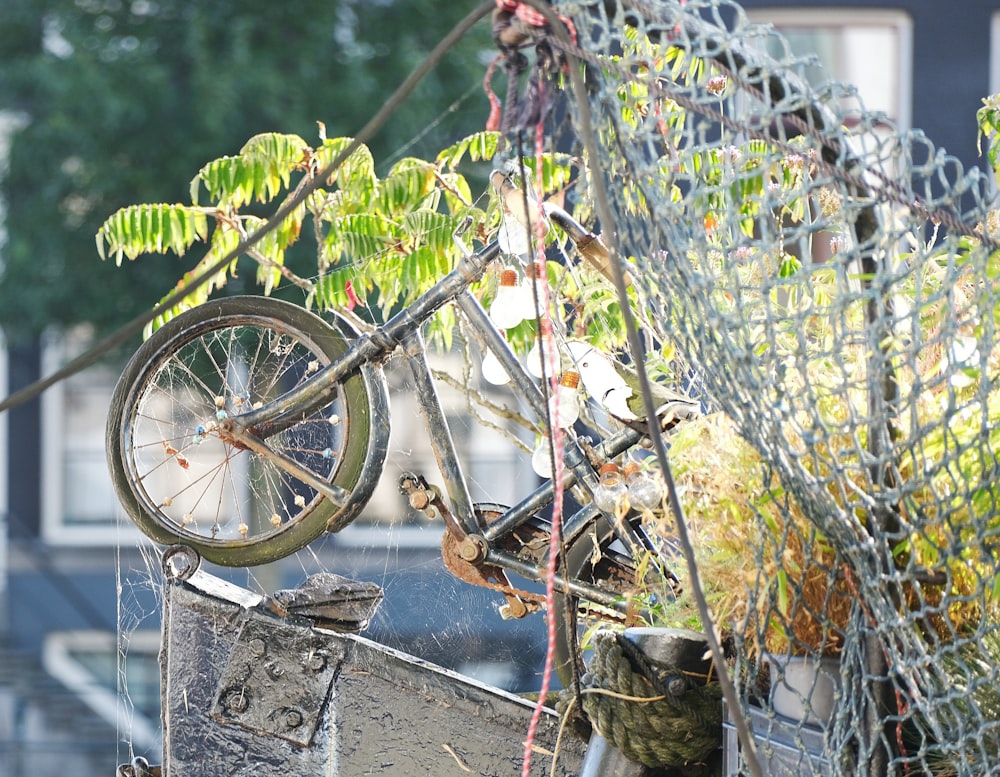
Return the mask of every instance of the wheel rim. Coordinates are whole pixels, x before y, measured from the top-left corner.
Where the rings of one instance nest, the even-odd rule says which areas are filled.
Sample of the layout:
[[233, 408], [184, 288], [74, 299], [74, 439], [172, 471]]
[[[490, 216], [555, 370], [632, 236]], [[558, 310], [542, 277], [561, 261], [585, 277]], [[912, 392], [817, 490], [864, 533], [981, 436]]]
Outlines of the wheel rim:
[[342, 527], [359, 511], [384, 460], [386, 423], [375, 425], [372, 403], [385, 405], [384, 385], [369, 373], [355, 373], [340, 385], [329, 406], [273, 435], [267, 442], [325, 479], [353, 493], [341, 510], [264, 458], [236, 444], [223, 433], [225, 419], [274, 398], [311, 375], [347, 348], [343, 334], [295, 305], [253, 298], [252, 305], [231, 297], [215, 315], [175, 321], [177, 325], [135, 356], [146, 363], [132, 373], [131, 389], [125, 394], [120, 417], [119, 462], [111, 462], [120, 497], [139, 527], [159, 542], [189, 544], [211, 561], [227, 565], [252, 565], [288, 555], [318, 536], [333, 522]]

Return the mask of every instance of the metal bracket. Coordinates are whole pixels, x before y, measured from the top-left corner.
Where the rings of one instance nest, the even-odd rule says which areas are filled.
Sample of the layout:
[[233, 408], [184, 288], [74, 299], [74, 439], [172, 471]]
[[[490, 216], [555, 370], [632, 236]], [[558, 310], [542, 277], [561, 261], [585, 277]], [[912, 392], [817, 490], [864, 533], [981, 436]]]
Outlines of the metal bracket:
[[366, 628], [383, 598], [383, 591], [377, 584], [352, 580], [333, 573], [323, 572], [312, 575], [299, 588], [276, 591], [272, 596], [265, 598], [264, 605], [283, 617], [298, 616], [310, 619], [315, 627], [341, 632], [360, 632]]
[[[343, 631], [319, 628], [316, 619], [302, 616], [316, 608], [325, 620], [359, 623], [367, 615], [355, 609], [366, 585], [342, 591], [331, 578], [311, 581], [293, 595], [279, 592], [264, 598], [199, 570], [165, 587], [161, 682], [164, 740], [162, 773], [171, 777], [201, 777], [212, 773], [229, 777], [286, 777], [290, 775], [355, 775], [376, 771], [385, 777], [431, 774], [444, 777], [519, 771], [523, 750], [520, 733], [527, 730], [535, 712], [532, 703]], [[545, 710], [538, 722], [532, 777], [555, 773], [563, 777], [578, 774], [583, 757], [583, 743], [568, 737], [557, 748], [559, 720], [554, 710]], [[126, 765], [127, 771], [118, 777], [148, 777]], [[285, 600], [285, 617], [276, 616], [278, 599]], [[554, 765], [542, 751], [560, 753]]]
[[308, 745], [315, 732], [332, 683], [345, 655], [326, 636], [305, 631], [300, 627], [252, 613], [244, 624], [220, 679], [210, 715], [218, 722], [235, 725], [284, 739], [300, 745]]

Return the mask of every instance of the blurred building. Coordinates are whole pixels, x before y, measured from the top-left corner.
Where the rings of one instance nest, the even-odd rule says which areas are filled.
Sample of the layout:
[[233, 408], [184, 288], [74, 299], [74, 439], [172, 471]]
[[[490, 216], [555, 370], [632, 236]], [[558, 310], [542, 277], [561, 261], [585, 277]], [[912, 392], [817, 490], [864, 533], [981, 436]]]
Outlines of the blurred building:
[[[117, 507], [105, 466], [104, 429], [108, 401], [122, 362], [113, 360], [78, 375], [0, 417], [0, 777], [47, 777], [65, 773], [110, 774], [134, 752], [157, 762], [160, 743], [158, 712], [159, 579], [155, 552]], [[266, 591], [298, 585], [307, 574], [322, 568], [383, 584], [388, 597], [370, 631], [373, 638], [513, 690], [533, 687], [544, 649], [541, 618], [505, 623], [496, 614], [497, 596], [453, 580], [441, 567], [437, 548], [442, 528], [414, 514], [395, 489], [399, 471], [423, 471], [433, 482], [435, 470], [404, 375], [392, 373], [394, 430], [390, 459], [381, 489], [356, 525], [282, 562], [259, 569], [223, 572], [243, 587]], [[866, 0], [844, 0], [840, 3], [745, 0], [751, 19], [781, 28], [798, 54], [816, 54], [833, 77], [858, 84], [866, 108], [880, 110], [901, 128], [918, 127], [967, 167], [978, 165], [975, 114], [985, 96], [1000, 89], [1000, 11], [991, 0], [966, 0], [949, 10], [937, 0], [883, 0], [876, 9]], [[471, 463], [470, 475], [478, 500], [510, 504], [533, 477], [526, 459], [501, 437], [470, 420], [464, 397], [455, 391], [446, 393], [447, 410], [460, 446]], [[0, 348], [0, 396], [22, 388], [88, 347], [88, 332], [55, 333], [39, 347]], [[0, 126], [0, 160], [5, 133], [16, 129], [17, 121], [9, 116]]]

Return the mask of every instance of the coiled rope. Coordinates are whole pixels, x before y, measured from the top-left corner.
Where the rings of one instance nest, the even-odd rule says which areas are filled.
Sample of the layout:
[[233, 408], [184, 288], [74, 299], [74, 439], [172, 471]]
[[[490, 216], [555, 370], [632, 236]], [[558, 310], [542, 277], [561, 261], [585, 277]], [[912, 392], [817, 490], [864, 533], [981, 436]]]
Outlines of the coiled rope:
[[701, 762], [722, 745], [722, 692], [713, 675], [696, 674], [687, 669], [647, 658], [624, 636], [618, 632], [602, 631], [593, 636], [593, 656], [587, 671], [581, 678], [582, 704], [595, 729], [628, 758], [652, 768], [677, 767]]

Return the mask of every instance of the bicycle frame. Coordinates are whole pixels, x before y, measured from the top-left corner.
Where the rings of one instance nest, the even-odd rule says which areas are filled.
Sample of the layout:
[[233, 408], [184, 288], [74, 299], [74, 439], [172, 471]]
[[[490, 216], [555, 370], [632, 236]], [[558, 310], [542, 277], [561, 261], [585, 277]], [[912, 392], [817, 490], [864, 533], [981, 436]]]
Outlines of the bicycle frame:
[[[338, 382], [365, 363], [382, 363], [397, 349], [407, 361], [448, 501], [447, 527], [463, 540], [472, 538], [482, 552], [475, 562], [500, 567], [537, 582], [544, 580], [544, 571], [500, 547], [500, 541], [552, 503], [556, 484], [550, 480], [488, 525], [477, 513], [429, 367], [421, 327], [438, 309], [454, 301], [482, 345], [494, 352], [516, 388], [539, 417], [546, 415], [546, 400], [468, 287], [482, 276], [501, 251], [495, 241], [475, 252], [467, 253], [451, 272], [408, 307], [374, 330], [359, 337], [343, 355], [273, 402], [241, 415], [232, 416], [221, 425], [228, 439], [269, 459], [341, 506], [346, 502], [347, 493], [266, 446], [266, 438], [294, 420], [313, 413], [328, 404]], [[579, 483], [592, 494], [597, 482], [596, 470], [582, 441], [570, 430], [566, 430], [563, 477], [559, 487], [564, 491]], [[623, 610], [619, 595], [559, 574], [555, 581], [556, 589], [609, 608]], [[628, 427], [589, 449], [601, 461], [616, 456], [639, 442], [641, 434]], [[567, 519], [562, 532], [566, 542], [574, 540], [601, 511], [589, 504]], [[627, 522], [607, 516], [616, 534], [630, 553], [636, 554], [650, 549]]]

